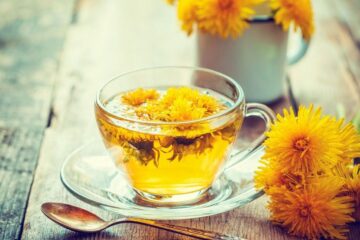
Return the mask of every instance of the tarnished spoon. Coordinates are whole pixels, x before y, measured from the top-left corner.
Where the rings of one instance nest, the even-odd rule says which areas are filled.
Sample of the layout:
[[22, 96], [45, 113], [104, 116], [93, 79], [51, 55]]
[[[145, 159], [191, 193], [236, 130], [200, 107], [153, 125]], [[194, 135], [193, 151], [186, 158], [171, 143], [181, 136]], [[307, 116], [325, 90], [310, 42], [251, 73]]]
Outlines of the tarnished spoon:
[[150, 226], [161, 229], [185, 235], [201, 239], [205, 239], [212, 240], [216, 239], [221, 240], [244, 240], [243, 238], [230, 236], [208, 231], [197, 229], [173, 225], [155, 221], [152, 220], [126, 217], [110, 221], [106, 221], [94, 214], [88, 211], [78, 207], [61, 203], [53, 203], [50, 202], [42, 204], [41, 209], [44, 214], [53, 221], [66, 228], [74, 231], [91, 233], [101, 231], [113, 225], [124, 223], [135, 223]]

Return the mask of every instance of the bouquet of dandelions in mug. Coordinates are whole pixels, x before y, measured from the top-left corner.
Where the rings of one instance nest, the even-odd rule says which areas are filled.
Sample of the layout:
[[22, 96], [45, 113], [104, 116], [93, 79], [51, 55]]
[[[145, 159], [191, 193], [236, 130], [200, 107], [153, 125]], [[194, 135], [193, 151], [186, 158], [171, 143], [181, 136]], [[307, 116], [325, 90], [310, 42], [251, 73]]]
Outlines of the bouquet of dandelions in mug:
[[358, 131], [360, 115], [354, 119], [354, 122], [345, 124], [343, 118], [338, 120], [334, 117], [323, 115], [320, 108], [315, 109], [311, 106], [307, 108], [301, 105], [297, 114], [291, 109], [290, 111], [284, 110], [283, 116], [278, 115], [276, 120], [267, 134], [268, 139], [264, 142], [265, 153], [261, 160], [261, 165], [255, 174], [255, 186], [259, 189], [263, 189], [269, 198], [268, 207], [273, 222], [285, 228], [290, 234], [311, 239], [327, 238], [334, 239], [346, 239], [346, 233], [348, 229], [348, 224], [360, 220], [360, 165], [354, 165], [354, 158], [360, 157], [360, 136]]
[[258, 12], [264, 9], [268, 9], [271, 17], [273, 17], [276, 23], [282, 26], [284, 31], [288, 31], [289, 27], [293, 25], [295, 30], [300, 29], [304, 38], [309, 41], [314, 31], [314, 24], [311, 0], [167, 0], [167, 2], [177, 6], [177, 16], [181, 23], [181, 28], [189, 35], [192, 33], [195, 26], [201, 31], [205, 32], [225, 38], [231, 37], [236, 38], [240, 36], [249, 27], [249, 23]]

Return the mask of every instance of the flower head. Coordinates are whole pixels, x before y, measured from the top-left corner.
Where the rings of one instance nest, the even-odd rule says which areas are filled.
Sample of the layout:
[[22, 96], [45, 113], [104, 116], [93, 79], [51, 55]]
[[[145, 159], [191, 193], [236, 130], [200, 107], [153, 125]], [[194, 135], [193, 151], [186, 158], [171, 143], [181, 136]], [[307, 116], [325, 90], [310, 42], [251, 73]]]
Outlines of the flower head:
[[341, 196], [342, 195], [350, 196], [353, 200], [355, 204], [355, 210], [353, 214], [353, 217], [358, 221], [360, 221], [360, 165], [354, 165], [356, 166], [349, 165], [339, 164], [333, 169], [332, 173], [334, 177], [339, 177], [343, 180], [344, 186], [341, 192]]
[[267, 134], [268, 138], [264, 143], [266, 152], [263, 158], [268, 160], [278, 162], [285, 172], [295, 171], [305, 173], [303, 174], [314, 173], [324, 169], [333, 167], [340, 162], [344, 161], [343, 156], [347, 151], [347, 147], [342, 138], [341, 124], [333, 118], [326, 116], [322, 116], [320, 108], [314, 110], [312, 105], [308, 109], [301, 105], [297, 117], [292, 110], [288, 111], [284, 109], [284, 116], [277, 115], [277, 121], [272, 125], [271, 129]]
[[171, 119], [175, 119], [178, 121], [186, 121], [190, 120], [199, 119], [205, 116], [206, 110], [206, 109], [201, 107], [193, 109], [193, 104], [191, 101], [184, 99], [176, 98], [172, 105], [170, 106], [169, 107], [168, 118]]
[[303, 187], [305, 183], [305, 178], [302, 173], [288, 172], [284, 172], [281, 166], [275, 162], [271, 163], [264, 159], [260, 160], [261, 165], [255, 173], [254, 181], [256, 189], [262, 189], [266, 192], [272, 187], [281, 187], [283, 186], [290, 190], [292, 190]]
[[224, 38], [229, 37], [227, 36], [238, 37], [248, 26], [247, 20], [255, 13], [252, 7], [264, 1], [262, 0], [199, 0], [195, 2], [197, 7], [196, 12], [198, 23], [198, 27], [202, 30], [210, 33], [214, 35], [218, 35]]
[[145, 89], [139, 88], [135, 90], [127, 93], [122, 96], [122, 101], [132, 106], [138, 106], [148, 101], [149, 100], [154, 100], [158, 98], [159, 96], [158, 92], [154, 89]]
[[355, 210], [353, 215], [356, 220], [359, 221], [360, 221], [360, 165], [357, 165], [353, 167], [350, 177], [346, 182], [348, 190], [350, 191], [352, 197], [353, 197], [355, 204]]
[[355, 127], [352, 123], [349, 123], [343, 127], [342, 126], [342, 121], [340, 121], [341, 137], [340, 135], [341, 140], [344, 144], [346, 147], [345, 151], [343, 153], [343, 158], [347, 160], [347, 162], [351, 162], [352, 160], [353, 159], [360, 156], [360, 135]]
[[200, 119], [211, 115], [225, 108], [213, 97], [202, 93], [197, 90], [186, 87], [181, 87], [179, 88], [169, 88], [163, 96], [156, 101], [149, 102], [147, 105], [139, 107], [137, 111], [139, 117], [146, 116], [151, 120], [157, 120], [169, 122], [180, 121], [186, 121]]
[[191, 34], [193, 30], [193, 26], [196, 20], [196, 1], [192, 0], [179, 0], [178, 3], [177, 14], [180, 21], [182, 25], [181, 26], [182, 30], [183, 30], [189, 35]]
[[344, 233], [347, 233], [346, 224], [355, 220], [350, 215], [353, 209], [352, 199], [348, 196], [336, 196], [342, 186], [342, 181], [338, 182], [335, 178], [330, 178], [325, 181], [320, 179], [317, 183], [309, 185], [304, 188], [292, 191], [282, 187], [273, 187], [269, 193], [271, 200], [268, 207], [271, 213], [271, 217], [273, 221], [288, 229], [289, 233], [301, 237], [305, 237], [311, 239], [317, 239], [321, 237], [330, 238], [345, 239]]
[[270, 0], [270, 5], [273, 10], [276, 11], [275, 16], [275, 20], [277, 24], [281, 24], [285, 31], [289, 29], [291, 23], [294, 23], [295, 29], [296, 30], [300, 28], [305, 39], [309, 40], [314, 31], [314, 27], [313, 12], [312, 7], [311, 0]]
[[167, 3], [171, 5], [173, 5], [175, 0], [166, 0]]

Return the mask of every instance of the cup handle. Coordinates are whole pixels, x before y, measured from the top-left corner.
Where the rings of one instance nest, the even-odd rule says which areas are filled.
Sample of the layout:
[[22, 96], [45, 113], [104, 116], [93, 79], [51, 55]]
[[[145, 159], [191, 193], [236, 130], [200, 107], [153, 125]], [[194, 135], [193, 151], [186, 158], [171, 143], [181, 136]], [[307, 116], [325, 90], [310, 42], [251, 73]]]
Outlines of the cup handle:
[[296, 52], [292, 54], [287, 56], [287, 63], [290, 65], [296, 64], [298, 62], [304, 57], [308, 50], [310, 42], [303, 39], [305, 38], [301, 37], [300, 39], [300, 43], [298, 48]]
[[245, 117], [258, 117], [262, 119], [265, 123], [265, 131], [245, 149], [243, 150], [236, 151], [232, 153], [229, 160], [225, 166], [225, 170], [230, 168], [238, 163], [247, 159], [253, 154], [258, 151], [261, 147], [266, 138], [265, 133], [270, 130], [271, 124], [275, 121], [276, 117], [274, 112], [270, 108], [265, 105], [257, 103], [248, 103], [245, 108], [246, 110]]

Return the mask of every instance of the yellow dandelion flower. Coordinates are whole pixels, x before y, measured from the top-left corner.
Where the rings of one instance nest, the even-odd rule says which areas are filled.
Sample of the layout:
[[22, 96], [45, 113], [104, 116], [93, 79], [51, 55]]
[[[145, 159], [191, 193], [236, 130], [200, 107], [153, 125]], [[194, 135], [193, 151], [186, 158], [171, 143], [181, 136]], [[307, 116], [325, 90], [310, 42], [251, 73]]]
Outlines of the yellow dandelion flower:
[[353, 205], [351, 197], [347, 196], [336, 196], [342, 186], [342, 182], [338, 182], [335, 178], [330, 178], [325, 181], [319, 180], [317, 183], [309, 185], [302, 189], [298, 189], [294, 191], [289, 190], [284, 187], [275, 187], [271, 188], [270, 195], [269, 209], [271, 213], [271, 220], [286, 228], [290, 234], [300, 237], [305, 237], [311, 239], [318, 239], [322, 237], [327, 238], [346, 239], [345, 234], [348, 230], [346, 224], [355, 221], [350, 215], [353, 211]]
[[[354, 158], [359, 157], [360, 157], [360, 135], [355, 127], [352, 123], [349, 123], [343, 127], [339, 127], [341, 128], [341, 141], [345, 144], [346, 148], [343, 154], [343, 158], [349, 162], [351, 162]], [[339, 121], [339, 124], [342, 125], [342, 121]]]
[[196, 3], [196, 12], [198, 23], [199, 29], [214, 35], [218, 35], [224, 38], [231, 36], [235, 38], [242, 34], [244, 30], [249, 26], [246, 20], [250, 19], [251, 16], [255, 14], [253, 7], [258, 4], [264, 1], [262, 0], [198, 0]]
[[360, 221], [360, 165], [354, 165], [356, 166], [342, 164], [338, 164], [332, 171], [333, 175], [342, 179], [344, 183], [344, 187], [340, 194], [343, 195], [350, 196], [353, 200], [355, 204], [355, 209], [353, 215], [354, 218], [358, 221]]
[[149, 100], [154, 100], [158, 98], [159, 96], [158, 92], [154, 89], [145, 89], [139, 88], [135, 90], [127, 93], [122, 96], [122, 100], [123, 102], [132, 106], [138, 106], [148, 101]]
[[139, 117], [147, 118], [151, 120], [157, 120], [169, 122], [180, 121], [184, 121], [200, 119], [211, 115], [225, 108], [225, 106], [222, 106], [214, 97], [204, 94], [197, 90], [186, 87], [181, 87], [179, 88], [169, 88], [166, 92], [161, 98], [156, 101], [149, 102], [146, 106], [140, 106], [136, 111]]
[[279, 187], [283, 186], [290, 190], [292, 190], [303, 187], [305, 183], [305, 176], [301, 173], [297, 173], [293, 172], [289, 173], [283, 172], [281, 166], [275, 163], [271, 163], [263, 159], [259, 161], [261, 162], [261, 166], [255, 172], [254, 181], [256, 189], [262, 189], [266, 192], [272, 187]]
[[175, 1], [176, 0], [166, 0], [167, 3], [171, 5], [173, 5]]
[[302, 32], [304, 38], [308, 40], [313, 35], [314, 29], [313, 11], [312, 8], [311, 0], [270, 0], [270, 7], [275, 11], [275, 20], [277, 24], [281, 24], [284, 30], [288, 30], [291, 23], [293, 23], [296, 31], [299, 27]]
[[210, 96], [206, 95], [201, 95], [200, 97], [196, 99], [196, 105], [205, 109], [206, 109], [206, 115], [208, 116], [224, 108], [224, 106], [220, 105], [218, 101], [214, 98]]
[[278, 162], [285, 172], [296, 171], [294, 172], [312, 173], [333, 167], [343, 160], [343, 155], [346, 150], [346, 147], [340, 136], [339, 124], [328, 116], [322, 116], [320, 108], [314, 110], [312, 105], [308, 109], [301, 105], [297, 117], [291, 108], [290, 112], [284, 109], [284, 116], [277, 115], [277, 121], [271, 126], [271, 130], [267, 134], [268, 138], [265, 142], [265, 152], [264, 159]]
[[191, 101], [177, 98], [170, 107], [169, 109], [168, 116], [171, 121], [171, 119], [175, 119], [178, 121], [185, 121], [197, 119], [200, 119], [204, 117], [206, 112], [206, 109], [201, 107], [193, 108], [193, 104]]
[[169, 88], [166, 92], [166, 93], [161, 100], [161, 103], [167, 107], [171, 106], [173, 102], [177, 99], [185, 99], [189, 101], [194, 102], [201, 96], [202, 96], [198, 90], [187, 87], [179, 87], [177, 88]]
[[101, 119], [99, 119], [99, 125], [102, 133], [106, 139], [108, 139], [112, 142], [117, 143], [125, 141], [136, 142], [151, 141], [155, 139], [155, 136], [150, 134], [141, 133], [134, 131], [129, 131], [128, 129], [120, 127], [116, 127]]
[[179, 0], [178, 3], [177, 12], [178, 18], [180, 21], [182, 25], [181, 26], [182, 30], [183, 30], [189, 35], [191, 34], [193, 30], [193, 26], [196, 20], [196, 1], [192, 0]]
[[347, 187], [349, 190], [354, 200], [355, 204], [355, 210], [353, 215], [356, 220], [359, 221], [360, 221], [360, 165], [357, 165], [353, 167], [351, 175], [347, 182]]

